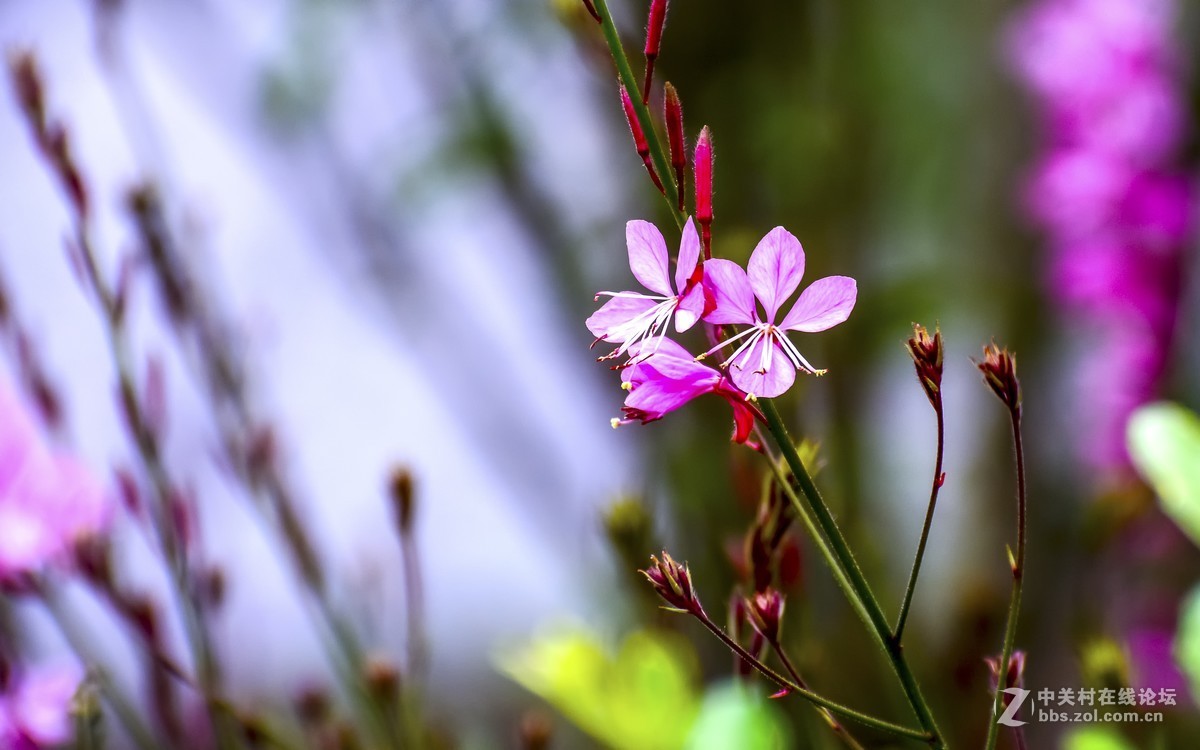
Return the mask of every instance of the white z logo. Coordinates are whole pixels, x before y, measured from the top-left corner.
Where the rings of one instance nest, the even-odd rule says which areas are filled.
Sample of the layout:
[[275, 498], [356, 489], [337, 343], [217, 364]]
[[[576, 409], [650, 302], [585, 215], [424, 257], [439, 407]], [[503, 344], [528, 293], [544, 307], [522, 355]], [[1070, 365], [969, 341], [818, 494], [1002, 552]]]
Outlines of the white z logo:
[[1002, 690], [1005, 693], [1014, 696], [1014, 700], [1008, 705], [1003, 713], [997, 718], [997, 723], [1009, 727], [1019, 727], [1028, 723], [1014, 718], [1027, 697], [1032, 691], [1020, 688], [1013, 687]]

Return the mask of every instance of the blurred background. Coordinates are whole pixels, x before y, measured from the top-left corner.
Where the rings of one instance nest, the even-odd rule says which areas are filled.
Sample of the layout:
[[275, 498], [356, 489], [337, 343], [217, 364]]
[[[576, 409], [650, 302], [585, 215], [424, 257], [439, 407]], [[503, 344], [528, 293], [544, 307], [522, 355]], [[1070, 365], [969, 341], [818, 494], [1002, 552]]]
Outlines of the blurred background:
[[[566, 631], [615, 648], [630, 632], [672, 632], [696, 687], [729, 678], [730, 654], [698, 626], [661, 617], [634, 569], [663, 547], [689, 562], [710, 613], [721, 621], [761, 490], [761, 462], [728, 439], [728, 408], [705, 400], [650, 426], [609, 427], [624, 398], [615, 373], [595, 362], [584, 321], [598, 289], [627, 288], [624, 221], [655, 220], [675, 247], [674, 223], [631, 146], [605, 41], [580, 0], [191, 0], [0, 0], [0, 49], [37, 57], [49, 111], [64, 124], [90, 197], [89, 231], [103, 276], [130, 279], [127, 327], [135, 379], [161, 384], [163, 465], [194, 502], [198, 557], [223, 576], [222, 603], [209, 616], [230, 696], [257, 711], [284, 714], [301, 689], [333, 681], [303, 595], [269, 522], [253, 511], [226, 449], [228, 435], [264, 435], [326, 574], [329, 596], [368, 653], [408, 667], [414, 637], [428, 642], [421, 714], [438, 742], [461, 747], [515, 747], [543, 721], [561, 748], [612, 745], [550, 688], [527, 690], [550, 655], [520, 649]], [[656, 75], [680, 91], [689, 143], [706, 124], [716, 139], [714, 254], [742, 262], [770, 227], [785, 225], [806, 247], [809, 279], [837, 273], [857, 278], [860, 298], [850, 321], [800, 347], [829, 376], [804, 380], [780, 401], [794, 432], [820, 444], [820, 480], [888, 613], [898, 607], [923, 517], [935, 449], [933, 416], [903, 348], [914, 321], [940, 327], [946, 342], [947, 475], [905, 645], [954, 744], [978, 746], [986, 729], [987, 657], [999, 652], [1010, 579], [1003, 546], [1014, 537], [1012, 460], [1005, 413], [981, 385], [971, 359], [993, 338], [1020, 354], [1030, 475], [1030, 560], [1018, 646], [1027, 653], [1026, 687], [1150, 686], [1181, 691], [1164, 724], [1116, 727], [1131, 747], [1193, 747], [1200, 722], [1171, 650], [1182, 597], [1196, 579], [1200, 557], [1136, 477], [1122, 446], [1129, 411], [1159, 397], [1200, 405], [1192, 191], [1196, 164], [1195, 4], [1092, 0], [891, 3], [811, 0], [791, 4], [677, 3], [671, 7]], [[34, 360], [62, 404], [54, 441], [75, 451], [117, 493], [120, 471], [140, 462], [121, 411], [104, 322], [71, 260], [73, 217], [10, 87], [0, 104], [0, 275], [8, 308], [6, 377], [25, 383]], [[903, 722], [909, 720], [892, 675], [816, 557], [797, 533], [786, 633], [797, 662], [822, 693]], [[144, 690], [128, 636], [87, 586], [69, 583], [66, 594], [122, 685]], [[411, 473], [423, 609], [417, 624], [389, 504], [399, 466]], [[132, 521], [118, 518], [113, 531], [120, 580], [133, 589], [165, 592], [169, 583]], [[194, 330], [172, 308], [145, 222], [146, 195], [171, 240], [169, 264], [205, 312]], [[15, 594], [4, 605], [11, 632], [33, 653], [62, 651], [62, 640], [40, 604]], [[1116, 78], [1096, 62], [1127, 54], [1168, 100], [1130, 114], [1121, 107], [1147, 78], [1078, 101], [1067, 95]], [[770, 707], [777, 746], [835, 746], [797, 698]], [[231, 422], [205, 373], [214, 351], [238, 365], [238, 408]], [[647, 4], [613, 1], [612, 10], [638, 72]], [[1030, 747], [1059, 747], [1067, 726], [1030, 725]]]

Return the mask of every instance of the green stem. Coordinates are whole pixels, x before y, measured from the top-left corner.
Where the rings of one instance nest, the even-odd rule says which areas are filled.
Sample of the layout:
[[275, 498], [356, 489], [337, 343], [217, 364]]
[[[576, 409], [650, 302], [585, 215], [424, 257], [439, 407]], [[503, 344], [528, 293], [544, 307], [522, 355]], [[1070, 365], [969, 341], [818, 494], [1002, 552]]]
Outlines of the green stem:
[[931, 739], [929, 733], [879, 719], [842, 705], [800, 686], [764, 664], [752, 655], [720, 628], [704, 613], [695, 614], [697, 619], [729, 648], [767, 678], [778, 685], [818, 706], [863, 725], [896, 735], [927, 741]]
[[944, 416], [940, 392], [934, 405], [937, 422], [937, 443], [934, 473], [930, 497], [919, 542], [898, 618], [893, 637], [897, 643], [901, 642], [904, 629], [909, 612], [927, 543], [942, 482], [944, 447]]
[[619, 34], [605, 0], [594, 0], [594, 5], [601, 18], [601, 26], [604, 37], [614, 61], [621, 82], [629, 93], [638, 120], [646, 136], [654, 166], [664, 186], [664, 196], [671, 213], [681, 230], [685, 224], [686, 216], [679, 206], [678, 188], [674, 183], [673, 172], [667, 159], [648, 108], [643, 99], [638, 83], [638, 79], [631, 67], [624, 51]]
[[1010, 413], [1016, 462], [1018, 493], [1017, 516], [1017, 551], [1012, 566], [1013, 581], [1001, 658], [998, 669], [997, 690], [994, 698], [992, 715], [989, 719], [986, 749], [993, 750], [997, 740], [999, 725], [995, 719], [1000, 713], [1005, 689], [1009, 663], [1014, 649], [1019, 612], [1021, 602], [1026, 540], [1026, 484], [1022, 437], [1020, 427], [1020, 405], [1010, 408]]
[[766, 419], [769, 430], [792, 471], [793, 475], [828, 542], [833, 554], [848, 580], [855, 597], [865, 611], [872, 631], [885, 652], [904, 690], [906, 697], [925, 733], [925, 738], [934, 748], [944, 748], [945, 744], [932, 713], [904, 656], [901, 644], [893, 638], [886, 618], [847, 542], [799, 456], [775, 405], [771, 399], [757, 399]]

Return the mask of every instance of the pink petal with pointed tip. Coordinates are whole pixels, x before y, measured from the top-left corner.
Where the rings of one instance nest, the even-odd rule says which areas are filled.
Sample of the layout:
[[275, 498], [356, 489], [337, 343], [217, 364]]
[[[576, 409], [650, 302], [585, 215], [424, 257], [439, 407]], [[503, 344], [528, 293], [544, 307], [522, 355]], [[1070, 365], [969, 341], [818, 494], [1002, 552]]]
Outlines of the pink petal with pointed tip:
[[782, 227], [775, 227], [758, 244], [750, 257], [747, 268], [749, 280], [755, 294], [766, 310], [766, 320], [773, 323], [779, 308], [798, 288], [805, 269], [805, 254], [797, 238]]
[[630, 267], [635, 277], [648, 289], [664, 296], [675, 296], [671, 288], [668, 270], [668, 250], [662, 234], [652, 223], [641, 220], [632, 220], [627, 223], [626, 236]]
[[[728, 364], [728, 374], [736, 386], [746, 393], [765, 398], [773, 398], [787, 391], [795, 381], [797, 370], [778, 345], [773, 342], [767, 344], [767, 337], [763, 336], [748, 351], [738, 355], [736, 359]], [[763, 351], [764, 346], [769, 346], [768, 365], [765, 373], [759, 371], [762, 363]]]
[[746, 274], [737, 264], [725, 259], [707, 260], [704, 266], [704, 286], [711, 293], [715, 307], [704, 318], [706, 322], [718, 324], [752, 324], [756, 322], [755, 301], [754, 294]]
[[857, 291], [855, 279], [843, 276], [831, 276], [817, 280], [803, 291], [795, 304], [780, 324], [780, 328], [802, 332], [816, 332], [825, 330], [845, 321], [849, 316], [856, 302]]
[[686, 288], [686, 284], [695, 271], [699, 259], [701, 240], [695, 227], [693, 219], [689, 217], [683, 230], [677, 264], [675, 278], [677, 291], [682, 294]]
[[586, 324], [593, 335], [610, 343], [624, 343], [624, 336], [614, 337], [609, 334], [611, 330], [624, 324], [655, 306], [658, 302], [654, 300], [642, 297], [613, 297], [591, 316], [587, 319]]
[[705, 303], [704, 290], [702, 284], [695, 284], [680, 300], [675, 315], [675, 327], [677, 332], [683, 332], [691, 328], [699, 319], [703, 313]]

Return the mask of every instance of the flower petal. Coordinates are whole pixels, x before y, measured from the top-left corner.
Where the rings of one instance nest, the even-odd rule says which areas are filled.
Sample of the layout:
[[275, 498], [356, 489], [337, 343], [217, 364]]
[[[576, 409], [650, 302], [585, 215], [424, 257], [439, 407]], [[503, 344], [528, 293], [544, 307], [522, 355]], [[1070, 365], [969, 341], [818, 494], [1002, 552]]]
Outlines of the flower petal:
[[632, 220], [627, 223], [626, 236], [630, 267], [634, 275], [647, 289], [665, 296], [675, 296], [671, 288], [668, 270], [668, 249], [661, 233], [652, 223], [641, 220]]
[[702, 315], [705, 307], [705, 298], [704, 289], [701, 284], [696, 284], [686, 293], [682, 296], [675, 314], [675, 326], [677, 332], [684, 332], [693, 326]]
[[701, 240], [695, 227], [693, 219], [689, 217], [683, 229], [676, 269], [675, 279], [677, 291], [682, 295], [685, 291], [687, 283], [695, 271], [699, 258]]
[[754, 294], [746, 274], [737, 264], [725, 259], [712, 259], [704, 263], [704, 285], [713, 298], [714, 308], [704, 318], [707, 322], [719, 324], [752, 324], [756, 322]]
[[613, 333], [615, 330], [659, 304], [656, 300], [638, 296], [619, 296], [611, 299], [586, 320], [586, 325], [595, 337], [611, 343], [624, 343], [627, 337], [620, 332]]
[[855, 279], [843, 276], [831, 276], [817, 280], [802, 292], [796, 303], [779, 325], [782, 329], [804, 332], [816, 332], [825, 330], [845, 321], [849, 316], [856, 302], [857, 291]]
[[[773, 398], [787, 391], [795, 381], [796, 367], [773, 340], [763, 335], [746, 352], [739, 354], [735, 360], [729, 363], [728, 372], [734, 384], [743, 391], [756, 397]], [[765, 356], [767, 365], [764, 369], [764, 347], [770, 347]]]
[[751, 255], [747, 268], [750, 283], [755, 294], [766, 310], [766, 322], [774, 322], [779, 308], [798, 288], [805, 269], [805, 254], [797, 238], [782, 227], [776, 227], [763, 237]]

